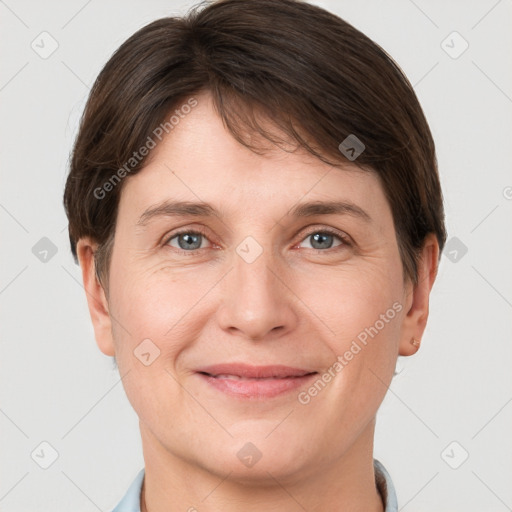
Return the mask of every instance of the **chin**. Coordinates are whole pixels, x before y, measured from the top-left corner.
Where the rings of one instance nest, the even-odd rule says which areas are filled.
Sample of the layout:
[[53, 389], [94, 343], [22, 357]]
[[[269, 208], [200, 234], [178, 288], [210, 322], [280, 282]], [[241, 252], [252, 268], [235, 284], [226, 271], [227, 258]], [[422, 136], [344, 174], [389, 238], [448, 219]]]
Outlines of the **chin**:
[[[252, 436], [249, 430], [241, 439], [237, 436], [227, 442], [225, 446], [220, 448], [218, 456], [214, 455], [211, 459], [214, 465], [214, 471], [221, 473], [223, 477], [229, 474], [229, 480], [247, 484], [253, 484], [258, 483], [262, 485], [275, 484], [275, 480], [284, 481], [301, 472], [301, 468], [308, 465], [305, 459], [304, 446], [308, 442], [283, 431], [283, 436], [275, 436], [275, 432], [265, 439], [270, 431], [266, 429], [264, 434], [261, 429]], [[230, 454], [227, 458], [226, 453]]]

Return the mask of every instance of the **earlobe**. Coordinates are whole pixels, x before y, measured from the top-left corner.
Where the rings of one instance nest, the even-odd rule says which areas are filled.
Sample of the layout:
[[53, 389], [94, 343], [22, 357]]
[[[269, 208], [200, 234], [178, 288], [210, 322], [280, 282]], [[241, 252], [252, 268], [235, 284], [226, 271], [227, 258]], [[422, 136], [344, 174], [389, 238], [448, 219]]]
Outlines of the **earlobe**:
[[403, 343], [401, 344], [400, 351], [400, 355], [403, 356], [413, 355], [415, 353], [419, 350], [421, 342], [421, 340], [414, 337], [412, 337], [409, 341], [409, 346], [403, 347]]
[[115, 356], [108, 302], [103, 287], [97, 278], [94, 257], [94, 253], [97, 248], [97, 243], [88, 238], [81, 238], [77, 244], [77, 255], [82, 272], [83, 283], [89, 310], [95, 334], [97, 345], [104, 354], [110, 356]]
[[427, 323], [429, 311], [429, 298], [431, 290], [437, 274], [439, 254], [439, 245], [435, 235], [431, 232], [426, 238], [423, 246], [418, 264], [418, 277], [417, 282], [412, 289], [412, 300], [411, 305], [404, 318], [402, 326], [402, 331], [399, 350], [399, 355], [404, 356], [414, 355], [419, 349], [421, 340]]

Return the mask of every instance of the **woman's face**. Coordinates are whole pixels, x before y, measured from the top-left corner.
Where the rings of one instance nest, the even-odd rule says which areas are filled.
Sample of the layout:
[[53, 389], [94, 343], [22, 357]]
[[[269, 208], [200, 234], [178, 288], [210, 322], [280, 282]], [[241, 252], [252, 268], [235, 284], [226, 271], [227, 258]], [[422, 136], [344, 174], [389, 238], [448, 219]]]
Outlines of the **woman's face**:
[[[369, 448], [373, 436], [374, 418], [392, 377], [411, 300], [411, 289], [405, 287], [391, 210], [377, 176], [348, 164], [342, 169], [328, 166], [303, 151], [287, 152], [277, 149], [261, 156], [238, 144], [224, 128], [207, 95], [201, 95], [197, 104], [152, 152], [149, 165], [124, 183], [118, 214], [109, 280], [109, 311], [112, 322], [112, 338], [101, 343], [104, 351], [116, 356], [128, 398], [139, 417], [144, 442], [170, 455], [224, 476], [255, 479], [268, 477], [267, 471], [284, 482], [287, 475], [315, 471], [359, 446]], [[237, 377], [238, 368], [204, 368], [229, 363], [256, 366], [282, 365], [296, 369], [294, 378], [285, 369], [279, 378]], [[310, 204], [338, 203], [338, 208], [312, 208]], [[164, 203], [170, 205], [167, 211], [147, 213]], [[179, 207], [181, 202], [192, 203], [187, 208]], [[207, 377], [232, 372], [232, 376]]]

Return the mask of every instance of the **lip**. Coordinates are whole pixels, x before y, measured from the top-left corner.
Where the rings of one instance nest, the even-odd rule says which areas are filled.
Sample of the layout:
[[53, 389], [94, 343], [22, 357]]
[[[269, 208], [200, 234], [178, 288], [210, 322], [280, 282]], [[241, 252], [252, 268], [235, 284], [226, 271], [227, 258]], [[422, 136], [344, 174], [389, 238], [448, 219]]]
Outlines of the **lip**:
[[296, 368], [282, 365], [262, 366], [255, 366], [244, 364], [227, 363], [200, 368], [196, 370], [199, 377], [210, 386], [230, 396], [245, 399], [258, 399], [271, 398], [291, 391], [305, 384], [315, 376], [318, 372], [300, 368]]

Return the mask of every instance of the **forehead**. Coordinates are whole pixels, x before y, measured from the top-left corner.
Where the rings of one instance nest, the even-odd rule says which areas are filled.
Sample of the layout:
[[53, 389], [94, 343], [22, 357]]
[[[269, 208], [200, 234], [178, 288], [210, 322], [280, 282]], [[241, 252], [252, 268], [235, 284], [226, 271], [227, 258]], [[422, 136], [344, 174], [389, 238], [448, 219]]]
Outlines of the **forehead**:
[[[302, 199], [317, 200], [348, 199], [366, 209], [386, 209], [387, 204], [379, 178], [374, 171], [364, 171], [348, 161], [337, 167], [326, 164], [302, 148], [297, 148], [290, 143], [283, 149], [272, 145], [260, 136], [250, 135], [250, 141], [265, 149], [264, 154], [258, 154], [239, 143], [225, 127], [220, 117], [215, 110], [209, 94], [196, 95], [197, 105], [187, 114], [182, 116], [174, 127], [151, 152], [145, 168], [135, 175], [129, 177], [123, 187], [120, 204], [123, 215], [131, 211], [140, 214], [147, 206], [171, 197], [178, 200], [205, 201], [215, 204], [231, 205], [246, 212], [262, 214], [275, 206], [279, 208], [290, 207]], [[276, 127], [269, 126], [276, 133]]]

